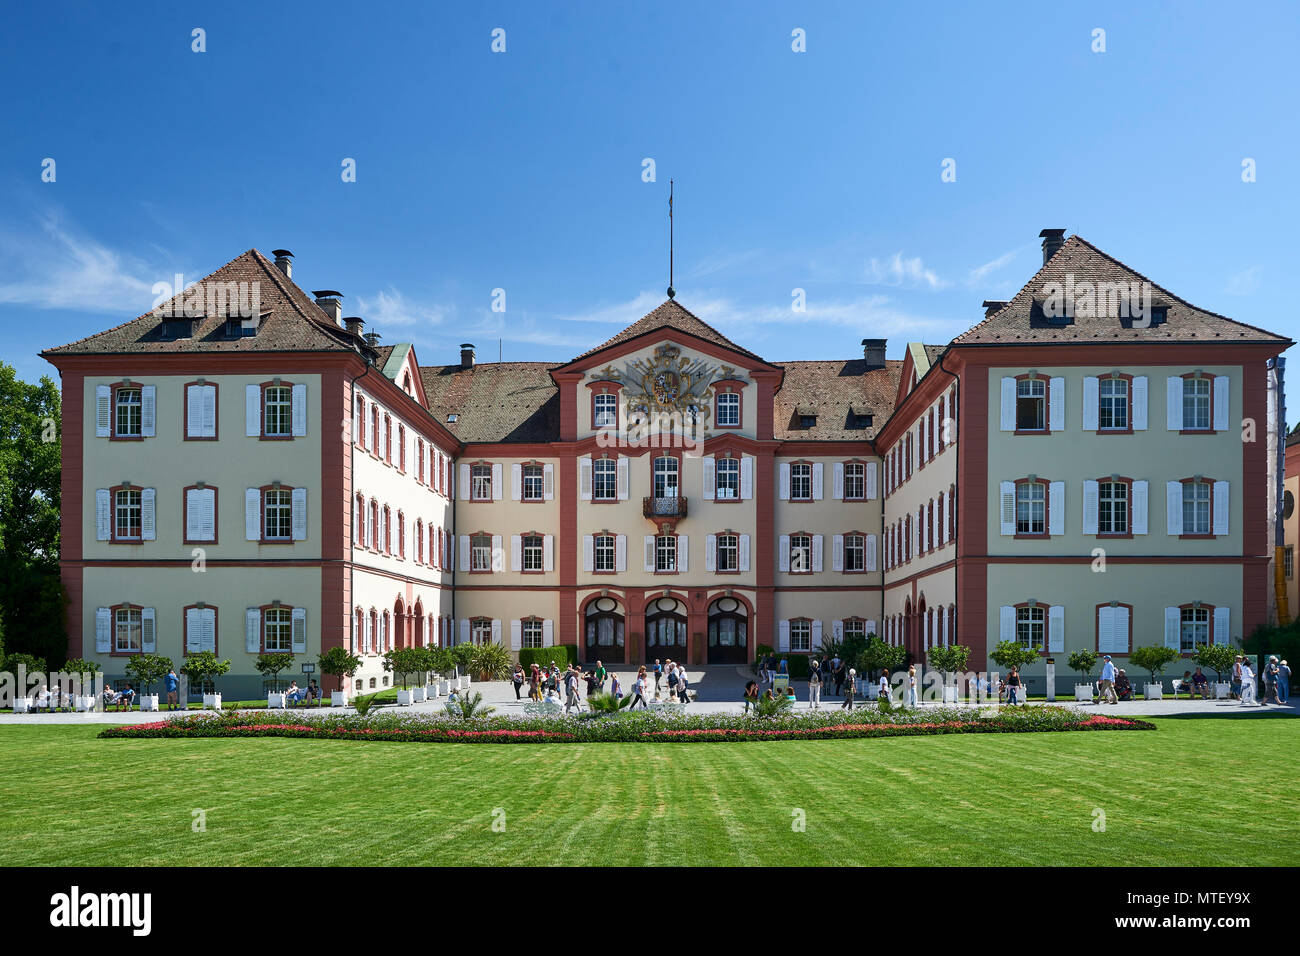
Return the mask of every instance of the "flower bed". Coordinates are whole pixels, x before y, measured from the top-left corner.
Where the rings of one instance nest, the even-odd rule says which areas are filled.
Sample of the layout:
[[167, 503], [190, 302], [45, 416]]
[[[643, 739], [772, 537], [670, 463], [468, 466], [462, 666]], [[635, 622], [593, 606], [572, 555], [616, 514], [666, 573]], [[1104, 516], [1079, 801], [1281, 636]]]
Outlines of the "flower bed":
[[282, 737], [318, 739], [416, 742], [510, 743], [595, 742], [701, 742], [836, 739], [964, 733], [1011, 733], [1098, 730], [1155, 730], [1148, 722], [1084, 714], [1061, 707], [1012, 708], [990, 714], [959, 708], [881, 713], [870, 707], [854, 712], [785, 714], [774, 718], [718, 714], [687, 715], [625, 714], [615, 719], [585, 715], [573, 717], [523, 718], [500, 716], [463, 720], [440, 714], [393, 714], [303, 717], [287, 722], [268, 722], [265, 713], [203, 713], [180, 715], [155, 722], [107, 728], [98, 735], [102, 738]]

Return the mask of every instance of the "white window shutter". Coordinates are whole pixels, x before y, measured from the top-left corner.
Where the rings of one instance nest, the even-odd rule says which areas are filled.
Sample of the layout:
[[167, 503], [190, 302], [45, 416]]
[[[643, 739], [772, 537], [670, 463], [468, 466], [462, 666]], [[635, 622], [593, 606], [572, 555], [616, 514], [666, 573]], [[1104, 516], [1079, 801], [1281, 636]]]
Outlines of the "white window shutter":
[[1221, 644], [1226, 645], [1230, 643], [1231, 608], [1227, 606], [1217, 606], [1214, 610], [1214, 625], [1211, 639], [1213, 644]]
[[511, 544], [511, 561], [509, 570], [519, 572], [523, 570], [522, 555], [522, 536], [516, 534], [510, 536]]
[[1001, 385], [1000, 431], [1015, 431], [1016, 423], [1016, 392], [1017, 386], [1015, 377], [1002, 377]]
[[471, 484], [470, 479], [470, 465], [466, 463], [462, 463], [459, 467], [459, 496], [461, 500], [467, 500], [470, 495]]
[[823, 486], [824, 482], [823, 475], [824, 468], [823, 463], [815, 462], [812, 466], [812, 492], [813, 500], [822, 500], [823, 496]]
[[653, 573], [655, 569], [655, 536], [647, 534], [644, 538], [644, 572]]
[[873, 534], [869, 534], [865, 536], [865, 569], [870, 572], [878, 571], [877, 542], [877, 535]]
[[492, 493], [492, 497], [494, 501], [502, 500], [503, 467], [501, 463], [493, 463], [491, 467]]
[[753, 496], [753, 464], [754, 460], [752, 456], [742, 456], [741, 460], [740, 483], [740, 495], [742, 500], [750, 500]]
[[216, 425], [217, 413], [217, 387], [213, 385], [206, 385], [201, 388], [202, 408], [202, 437], [217, 437]]
[[1114, 641], [1114, 628], [1115, 608], [1105, 604], [1097, 609], [1097, 645], [1099, 653], [1116, 653], [1113, 647]]
[[1016, 533], [1015, 483], [1011, 481], [1001, 481], [1000, 486], [1000, 535], [1012, 535]]
[[108, 489], [96, 489], [96, 539], [102, 541], [110, 540], [112, 536], [113, 519], [112, 492]]
[[260, 540], [261, 534], [261, 494], [258, 488], [247, 488], [245, 496], [246, 514], [246, 540], [255, 541]]
[[1064, 377], [1054, 377], [1049, 380], [1049, 429], [1054, 432], [1064, 430], [1066, 409], [1065, 382]]
[[204, 402], [206, 387], [199, 385], [186, 385], [186, 437], [191, 438], [197, 438], [204, 437]]
[[788, 653], [790, 649], [790, 623], [787, 619], [779, 621], [778, 636], [778, 652], [783, 653]]
[[460, 544], [459, 565], [458, 570], [465, 572], [471, 570], [470, 553], [470, 537], [467, 535], [459, 535]]
[[878, 481], [877, 464], [875, 461], [867, 463], [865, 471], [866, 498], [870, 501], [878, 497]]
[[543, 570], [549, 573], [554, 571], [554, 535], [543, 535]]
[[203, 628], [200, 608], [187, 608], [185, 612], [185, 653], [195, 653], [201, 650]]
[[1053, 535], [1063, 535], [1065, 531], [1065, 483], [1061, 481], [1054, 481], [1049, 483], [1048, 493], [1049, 497], [1049, 519], [1048, 534]]
[[1180, 431], [1183, 427], [1183, 379], [1179, 376], [1169, 376], [1167, 380], [1167, 431]]
[[1132, 428], [1136, 431], [1148, 429], [1148, 380], [1146, 376], [1135, 376], [1131, 382]]
[[554, 646], [554, 633], [553, 620], [549, 619], [544, 619], [542, 623], [543, 634], [542, 641], [544, 647], [549, 647]]
[[833, 464], [833, 500], [842, 500], [844, 496], [844, 463], [838, 461]]
[[294, 607], [291, 613], [291, 652], [295, 654], [305, 654], [307, 650], [307, 609], [303, 607]]
[[543, 467], [543, 497], [545, 501], [552, 501], [554, 497], [554, 463], [546, 463]]
[[112, 388], [107, 385], [97, 385], [96, 390], [96, 407], [95, 431], [96, 437], [109, 437], [111, 433], [112, 401]]
[[522, 500], [522, 465], [519, 463], [512, 463], [511, 468], [511, 482], [510, 495], [512, 500], [517, 501]]
[[812, 535], [812, 571], [820, 574], [823, 570], [823, 535], [819, 534]]
[[[261, 391], [259, 386], [254, 384], [248, 384], [245, 390], [245, 434], [249, 437], [256, 437], [261, 435]], [[363, 433], [364, 431], [364, 415], [363, 417]]]
[[1097, 535], [1099, 525], [1099, 483], [1095, 480], [1084, 480], [1083, 485], [1083, 510], [1082, 533], [1086, 535]]
[[307, 433], [307, 385], [299, 383], [292, 386], [291, 393], [291, 432], [294, 437], [304, 437]]
[[518, 619], [512, 619], [510, 622], [510, 647], [512, 651], [518, 651], [522, 649], [522, 621]]
[[837, 619], [832, 621], [832, 639], [837, 642], [843, 641], [843, 619]]
[[1132, 484], [1131, 490], [1132, 500], [1132, 534], [1147, 534], [1149, 525], [1148, 482], [1144, 480], [1135, 480]]
[[708, 573], [716, 571], [716, 556], [715, 552], [716, 546], [716, 535], [708, 534], [706, 538], [705, 569]]
[[1112, 619], [1112, 648], [1111, 653], [1125, 654], [1129, 653], [1129, 611], [1127, 607], [1118, 606], [1113, 609], [1114, 613]]
[[836, 533], [833, 537], [833, 542], [832, 569], [836, 572], [842, 572], [844, 569], [844, 535]]
[[1183, 487], [1180, 481], [1167, 481], [1167, 535], [1176, 536], [1182, 534]]
[[96, 611], [95, 624], [95, 649], [96, 653], [106, 654], [111, 652], [112, 644], [112, 610], [107, 607], [98, 607]]
[[624, 501], [629, 499], [630, 489], [630, 460], [626, 457], [620, 457], [617, 462], [616, 476], [618, 500]]
[[1177, 650], [1181, 650], [1180, 636], [1181, 612], [1179, 607], [1165, 607], [1164, 646]]
[[712, 501], [715, 497], [715, 467], [714, 456], [705, 454], [702, 458], [703, 492], [703, 499]]
[[246, 609], [246, 653], [257, 654], [260, 650], [260, 634], [261, 622], [259, 609], [251, 607]]
[[493, 644], [502, 644], [502, 621], [494, 618], [491, 622], [491, 640]]
[[680, 573], [686, 573], [689, 569], [689, 539], [687, 535], [682, 534], [677, 536], [677, 571]]
[[1065, 622], [1064, 607], [1060, 605], [1049, 606], [1048, 619], [1048, 653], [1063, 653], [1065, 649]]
[[779, 571], [788, 573], [790, 570], [790, 535], [779, 535]]
[[156, 386], [150, 385], [144, 385], [141, 389], [141, 433], [143, 437], [154, 437], [156, 433]]
[[791, 467], [789, 463], [780, 463], [779, 468], [779, 496], [781, 500], [789, 500], [790, 496], [791, 480]]
[[821, 619], [816, 619], [811, 622], [810, 651], [817, 651], [822, 645], [822, 629], [823, 627]]
[[1016, 607], [1012, 606], [1000, 606], [1000, 622], [999, 641], [1015, 640]]
[[466, 618], [461, 618], [459, 628], [459, 639], [458, 643], [463, 644], [467, 644], [471, 643], [471, 621]]
[[1229, 510], [1230, 506], [1229, 485], [1228, 481], [1215, 481], [1213, 486], [1212, 509], [1212, 532], [1216, 535], [1227, 535], [1229, 531]]
[[298, 541], [307, 540], [307, 488], [298, 487], [291, 490], [291, 530], [292, 540]]
[[505, 571], [505, 555], [503, 543], [503, 539], [501, 535], [491, 535], [492, 557], [492, 573], [499, 573]]
[[185, 493], [185, 535], [188, 540], [202, 540], [202, 510], [200, 502], [200, 497], [203, 492], [199, 489], [187, 489]]
[[621, 573], [627, 571], [627, 536], [624, 534], [618, 534], [615, 541], [616, 547], [616, 571]]
[[594, 535], [584, 535], [582, 556], [583, 564], [583, 571], [589, 573], [594, 571]]
[[1095, 376], [1085, 376], [1083, 380], [1083, 392], [1082, 427], [1084, 431], [1096, 431], [1099, 427], [1099, 379]]
[[1226, 376], [1216, 376], [1213, 381], [1213, 417], [1214, 431], [1229, 431], [1230, 378]]
[[746, 572], [750, 571], [750, 537], [747, 533], [739, 536], [738, 554], [739, 562], [738, 568], [742, 572]]
[[579, 461], [580, 483], [580, 500], [587, 501], [592, 500], [593, 493], [592, 488], [593, 479], [592, 478], [592, 461], [590, 457], [581, 457]]

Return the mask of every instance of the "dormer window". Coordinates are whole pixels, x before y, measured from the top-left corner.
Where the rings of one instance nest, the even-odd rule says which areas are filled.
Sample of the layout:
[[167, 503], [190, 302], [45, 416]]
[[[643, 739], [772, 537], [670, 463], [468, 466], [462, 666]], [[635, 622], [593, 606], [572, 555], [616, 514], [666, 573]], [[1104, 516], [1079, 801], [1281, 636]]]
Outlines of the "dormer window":
[[799, 414], [798, 419], [800, 429], [807, 430], [814, 428], [817, 422], [817, 416], [814, 414]]
[[848, 414], [846, 424], [847, 430], [863, 430], [871, 427], [873, 423], [873, 415], [868, 413], [851, 410]]
[[231, 338], [246, 337], [255, 335], [258, 327], [258, 317], [243, 318], [237, 317], [231, 317], [226, 320], [224, 327], [224, 334]]
[[193, 320], [189, 318], [166, 318], [162, 323], [161, 333], [163, 338], [172, 339], [178, 339], [191, 338], [193, 334]]
[[459, 415], [455, 413], [449, 413], [446, 418], [446, 422], [449, 424], [453, 424], [457, 423]]

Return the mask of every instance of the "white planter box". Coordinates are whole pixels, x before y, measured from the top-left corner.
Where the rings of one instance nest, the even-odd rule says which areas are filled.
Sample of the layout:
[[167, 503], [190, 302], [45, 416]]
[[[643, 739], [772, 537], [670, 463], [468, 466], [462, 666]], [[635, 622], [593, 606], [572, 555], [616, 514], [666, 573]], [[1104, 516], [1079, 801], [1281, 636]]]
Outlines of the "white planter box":
[[343, 707], [347, 706], [347, 694], [343, 691], [331, 691], [331, 707]]
[[399, 689], [397, 692], [397, 704], [400, 706], [408, 706], [413, 703], [413, 696], [414, 692], [409, 690], [403, 690]]
[[434, 700], [438, 697], [438, 686], [435, 684], [428, 684], [425, 688], [426, 699], [431, 701]]
[[287, 695], [283, 693], [268, 693], [268, 709], [281, 709], [285, 708]]
[[1080, 684], [1076, 683], [1074, 686], [1075, 701], [1091, 701], [1094, 697], [1093, 684]]
[[1144, 697], [1148, 700], [1163, 699], [1163, 683], [1148, 683], [1144, 685]]
[[942, 699], [945, 704], [950, 703], [954, 704], [958, 702], [958, 689], [953, 686], [944, 686]]
[[89, 712], [95, 710], [97, 698], [91, 694], [90, 696], [77, 696], [75, 700], [75, 707], [77, 712]]
[[413, 702], [424, 702], [426, 694], [424, 687], [414, 687], [411, 692]]
[[1227, 682], [1217, 682], [1212, 685], [1213, 689], [1213, 695], [1215, 699], [1228, 699], [1231, 694], [1231, 683]]
[[450, 693], [450, 681], [444, 680], [438, 683], [438, 695], [445, 697]]
[[13, 713], [29, 713], [31, 709], [31, 702], [30, 698], [24, 697], [17, 697], [13, 703]]
[[215, 694], [203, 694], [203, 709], [209, 709], [220, 710], [222, 706], [222, 696], [219, 692]]
[[159, 699], [158, 695], [140, 695], [138, 699], [139, 707], [139, 711], [159, 711]]
[[455, 685], [458, 690], [468, 688], [469, 684], [469, 680], [468, 676], [461, 676], [457, 678]]

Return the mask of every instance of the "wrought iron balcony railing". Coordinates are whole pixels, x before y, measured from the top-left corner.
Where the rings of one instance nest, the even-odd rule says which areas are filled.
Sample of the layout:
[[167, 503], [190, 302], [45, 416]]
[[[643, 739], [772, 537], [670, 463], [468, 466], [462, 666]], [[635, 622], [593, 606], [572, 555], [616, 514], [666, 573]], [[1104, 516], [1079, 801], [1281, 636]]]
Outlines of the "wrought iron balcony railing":
[[683, 497], [660, 497], [648, 496], [643, 499], [643, 515], [648, 518], [670, 517], [683, 518], [687, 515], [687, 499]]

